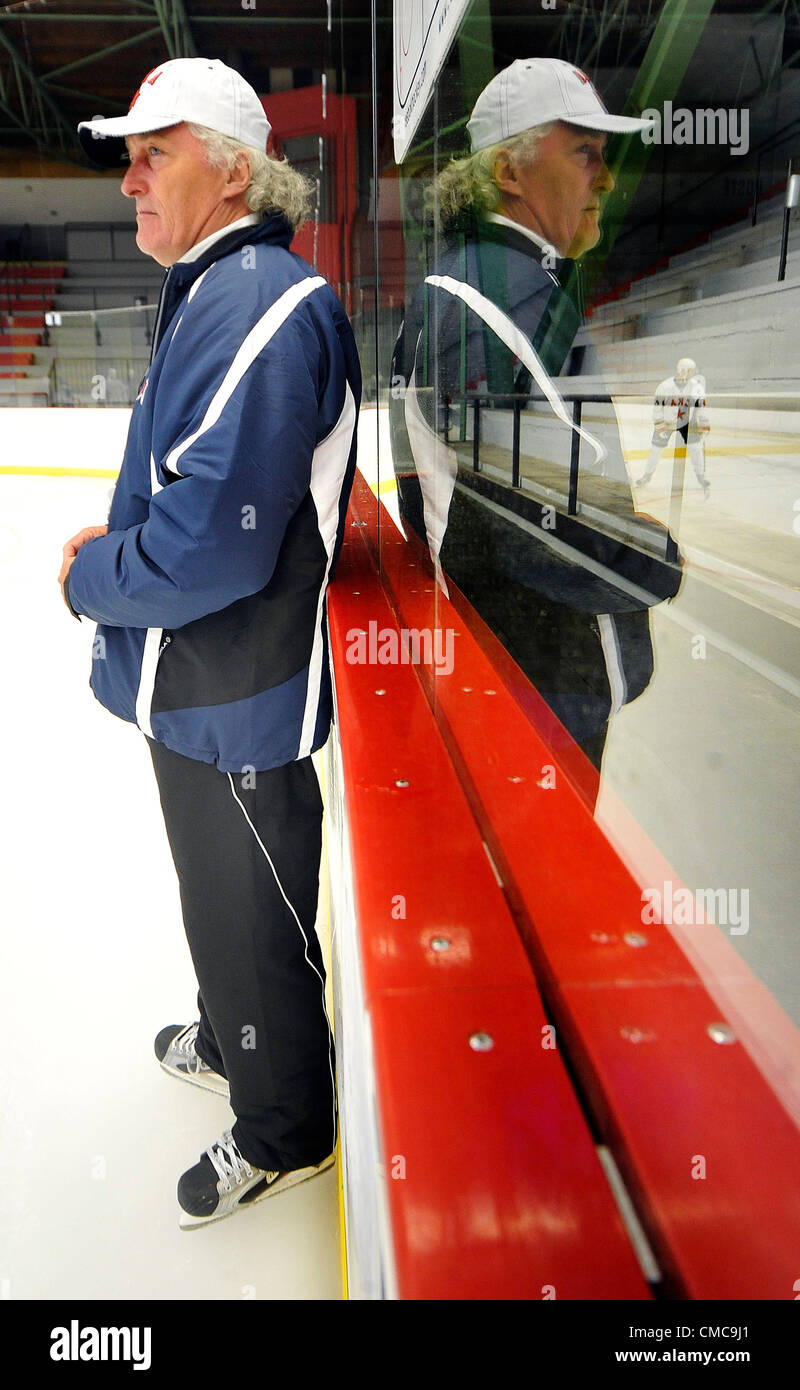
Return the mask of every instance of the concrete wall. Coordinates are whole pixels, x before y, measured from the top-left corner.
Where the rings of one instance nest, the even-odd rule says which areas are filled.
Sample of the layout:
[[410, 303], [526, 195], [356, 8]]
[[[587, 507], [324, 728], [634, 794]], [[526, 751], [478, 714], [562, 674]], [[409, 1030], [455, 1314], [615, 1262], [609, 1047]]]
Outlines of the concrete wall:
[[2, 220], [5, 227], [21, 226], [26, 223], [44, 225], [94, 221], [133, 222], [133, 201], [122, 194], [119, 187], [124, 169], [111, 177], [100, 174], [77, 177], [36, 179], [5, 176], [2, 181]]

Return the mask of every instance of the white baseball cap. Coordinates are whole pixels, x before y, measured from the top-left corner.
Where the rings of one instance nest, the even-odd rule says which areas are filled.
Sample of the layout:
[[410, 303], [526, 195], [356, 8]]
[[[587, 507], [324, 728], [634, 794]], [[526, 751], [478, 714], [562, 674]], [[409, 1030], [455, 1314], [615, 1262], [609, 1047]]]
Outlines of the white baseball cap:
[[497, 144], [535, 126], [557, 121], [593, 130], [623, 133], [642, 131], [652, 124], [651, 120], [610, 115], [587, 75], [569, 62], [556, 59], [530, 58], [516, 60], [492, 79], [478, 97], [467, 125], [470, 136], [472, 152]]
[[183, 58], [168, 61], [151, 70], [143, 80], [125, 116], [108, 118], [97, 117], [79, 124], [78, 135], [84, 150], [95, 163], [108, 167], [121, 163], [125, 136], [164, 129], [183, 122], [192, 122], [230, 136], [246, 145], [265, 151], [271, 127], [256, 91], [233, 69], [217, 59]]

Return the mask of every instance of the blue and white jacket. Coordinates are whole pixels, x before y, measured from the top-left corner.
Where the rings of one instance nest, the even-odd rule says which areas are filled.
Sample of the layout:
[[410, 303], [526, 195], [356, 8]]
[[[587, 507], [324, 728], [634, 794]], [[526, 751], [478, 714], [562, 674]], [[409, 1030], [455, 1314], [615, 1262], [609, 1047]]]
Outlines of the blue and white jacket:
[[164, 279], [149, 368], [134, 404], [123, 462], [108, 518], [108, 534], [82, 546], [71, 567], [65, 592], [71, 609], [100, 623], [93, 649], [92, 691], [107, 709], [173, 750], [231, 772], [280, 766], [319, 749], [328, 735], [331, 707], [324, 594], [341, 546], [346, 508], [354, 474], [361, 381], [356, 347], [347, 315], [327, 282], [288, 249], [292, 232], [281, 213], [222, 237], [196, 260], [171, 266]]

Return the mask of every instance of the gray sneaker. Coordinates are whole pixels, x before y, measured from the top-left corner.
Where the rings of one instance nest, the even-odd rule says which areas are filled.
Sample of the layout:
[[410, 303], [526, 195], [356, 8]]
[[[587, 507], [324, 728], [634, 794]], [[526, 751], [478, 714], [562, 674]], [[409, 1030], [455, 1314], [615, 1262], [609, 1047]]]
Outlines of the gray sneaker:
[[199, 1023], [195, 1022], [188, 1025], [169, 1025], [160, 1031], [154, 1042], [155, 1053], [163, 1069], [171, 1075], [221, 1095], [229, 1099], [229, 1085], [226, 1079], [207, 1065], [196, 1053], [195, 1044]]

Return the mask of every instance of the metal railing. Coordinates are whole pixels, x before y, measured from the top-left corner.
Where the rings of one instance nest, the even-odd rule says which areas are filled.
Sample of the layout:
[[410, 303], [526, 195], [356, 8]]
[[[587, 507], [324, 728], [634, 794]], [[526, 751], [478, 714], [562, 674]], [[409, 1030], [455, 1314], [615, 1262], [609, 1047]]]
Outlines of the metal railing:
[[[483, 408], [510, 407], [513, 413], [511, 483], [514, 488], [522, 487], [520, 461], [521, 417], [523, 408], [531, 404], [546, 403], [546, 396], [523, 393], [486, 393], [466, 392], [457, 396], [444, 394], [442, 400], [444, 411], [444, 443], [450, 443], [449, 406], [463, 404], [472, 407], [473, 425], [473, 471], [481, 472], [480, 455], [480, 413]], [[613, 398], [607, 394], [572, 393], [559, 393], [563, 401], [572, 401], [572, 432], [567, 515], [576, 515], [580, 455], [582, 407], [584, 403], [613, 404]]]
[[120, 355], [99, 360], [93, 357], [54, 357], [50, 369], [50, 404], [58, 406], [121, 407], [130, 406], [136, 398], [139, 383], [147, 368], [149, 358]]
[[[531, 404], [548, 403], [544, 394], [466, 392], [458, 395], [443, 393], [441, 397], [444, 443], [451, 444], [450, 407], [465, 406], [472, 411], [473, 430], [471, 441], [467, 440], [463, 429], [461, 443], [472, 443], [472, 468], [475, 473], [482, 472], [481, 451], [481, 410], [486, 409], [509, 409], [512, 413], [512, 429], [510, 482], [513, 489], [521, 490], [524, 486], [521, 465], [521, 421], [523, 408]], [[572, 402], [572, 419], [566, 516], [578, 516], [578, 489], [580, 466], [582, 408], [584, 404], [601, 404], [613, 406], [616, 398], [606, 393], [558, 392], [563, 402]], [[672, 463], [669, 526], [663, 557], [666, 562], [674, 563], [678, 557], [677, 533], [681, 514], [689, 424], [677, 431]]]

